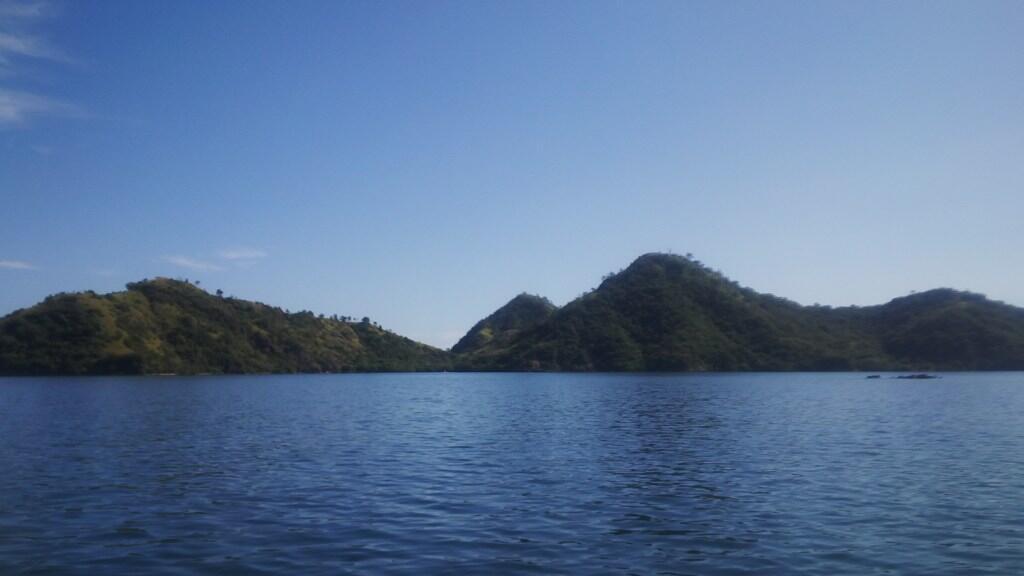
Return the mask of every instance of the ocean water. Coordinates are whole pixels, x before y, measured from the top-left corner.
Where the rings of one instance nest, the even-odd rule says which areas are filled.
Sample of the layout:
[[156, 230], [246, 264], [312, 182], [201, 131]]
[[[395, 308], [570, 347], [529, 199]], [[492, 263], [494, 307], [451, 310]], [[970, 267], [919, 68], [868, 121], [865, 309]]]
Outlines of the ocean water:
[[1024, 373], [958, 373], [934, 381], [866, 380], [859, 374], [585, 375], [547, 374], [414, 374], [290, 376], [0, 379], [0, 574], [1015, 574], [1024, 573]]

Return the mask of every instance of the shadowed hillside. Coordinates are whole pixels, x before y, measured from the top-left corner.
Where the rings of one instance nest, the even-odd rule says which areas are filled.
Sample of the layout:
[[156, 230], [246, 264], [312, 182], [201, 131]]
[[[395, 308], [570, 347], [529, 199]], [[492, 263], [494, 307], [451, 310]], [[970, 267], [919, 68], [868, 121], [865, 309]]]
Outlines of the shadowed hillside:
[[650, 371], [821, 370], [957, 370], [1024, 369], [1024, 311], [971, 293], [942, 289], [900, 298], [881, 306], [839, 308], [807, 306], [747, 289], [688, 257], [664, 254], [645, 254], [620, 273], [607, 277], [599, 287], [552, 313], [547, 320], [504, 341], [479, 346], [470, 357], [460, 359], [458, 366], [490, 370]]

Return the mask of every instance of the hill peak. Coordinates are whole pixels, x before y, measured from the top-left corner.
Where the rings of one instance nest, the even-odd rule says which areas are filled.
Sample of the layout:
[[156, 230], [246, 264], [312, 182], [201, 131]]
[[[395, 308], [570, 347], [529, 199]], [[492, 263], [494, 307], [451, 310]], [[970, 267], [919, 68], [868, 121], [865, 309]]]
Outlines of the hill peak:
[[686, 270], [712, 272], [712, 270], [699, 261], [690, 253], [683, 255], [672, 253], [650, 252], [642, 255], [637, 258], [628, 266], [622, 272], [633, 272], [653, 269], [676, 270]]
[[450, 349], [456, 353], [473, 352], [486, 345], [500, 344], [510, 340], [519, 333], [543, 322], [558, 308], [547, 299], [540, 296], [522, 292], [477, 324]]
[[982, 294], [968, 291], [957, 290], [952, 288], [937, 288], [919, 292], [914, 292], [908, 295], [896, 298], [887, 304], [933, 304], [946, 302], [963, 301], [982, 301], [987, 300], [986, 296]]
[[148, 288], [169, 288], [182, 289], [186, 288], [202, 290], [198, 281], [194, 282], [186, 279], [182, 279], [166, 277], [154, 277], [153, 279], [145, 278], [136, 282], [131, 282], [126, 285], [127, 290], [142, 290]]
[[504, 305], [501, 309], [505, 309], [511, 306], [519, 306], [523, 305], [532, 306], [538, 306], [554, 308], [556, 307], [545, 297], [525, 292], [521, 292]]
[[649, 252], [641, 255], [632, 261], [627, 269], [659, 265], [663, 266], [668, 265], [683, 265], [694, 262], [691, 255], [686, 256], [673, 253], [653, 252]]

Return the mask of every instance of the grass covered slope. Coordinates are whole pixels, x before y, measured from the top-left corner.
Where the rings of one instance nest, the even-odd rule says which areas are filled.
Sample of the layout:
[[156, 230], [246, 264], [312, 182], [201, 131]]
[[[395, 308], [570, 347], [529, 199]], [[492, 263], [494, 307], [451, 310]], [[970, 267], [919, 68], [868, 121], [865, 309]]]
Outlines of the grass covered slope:
[[101, 296], [91, 292], [55, 295], [30, 308], [14, 312], [0, 320], [0, 374], [221, 373], [379, 371], [404, 370], [434, 370], [448, 368], [448, 353], [383, 330], [367, 322], [355, 323], [315, 315], [309, 312], [290, 313], [256, 302], [214, 296], [186, 282], [164, 279], [128, 284], [128, 290]]
[[880, 306], [839, 308], [806, 306], [744, 288], [690, 258], [665, 254], [646, 254], [620, 273], [607, 277], [598, 288], [552, 313], [546, 321], [519, 333], [510, 341], [485, 345], [459, 361], [459, 367], [505, 370], [633, 371], [840, 370], [1024, 369], [1024, 311], [974, 294], [943, 289], [901, 298]]

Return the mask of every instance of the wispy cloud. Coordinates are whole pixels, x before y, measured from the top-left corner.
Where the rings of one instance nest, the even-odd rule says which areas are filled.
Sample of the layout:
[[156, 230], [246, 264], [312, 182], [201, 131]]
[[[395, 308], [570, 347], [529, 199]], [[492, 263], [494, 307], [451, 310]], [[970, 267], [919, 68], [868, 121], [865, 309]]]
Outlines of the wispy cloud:
[[44, 16], [50, 7], [47, 3], [39, 1], [33, 2], [22, 2], [4, 1], [0, 3], [0, 18], [10, 18], [14, 19], [23, 18], [38, 18]]
[[72, 61], [66, 54], [46, 39], [32, 32], [32, 27], [48, 17], [53, 12], [46, 3], [38, 2], [33, 3], [0, 1], [0, 70], [8, 73], [16, 61], [22, 59], [46, 60], [66, 63]]
[[195, 270], [210, 271], [218, 271], [223, 269], [222, 267], [210, 262], [179, 255], [172, 255], [168, 256], [164, 256], [159, 260], [179, 267]]
[[[0, 31], [0, 66], [9, 65], [15, 58], [19, 57], [66, 62], [70, 59], [44, 39], [23, 33]], [[4, 18], [0, 16], [0, 22]]]
[[59, 115], [72, 116], [77, 114], [77, 108], [69, 104], [34, 94], [15, 91], [0, 87], [0, 127], [22, 123], [35, 116], [52, 115]]
[[222, 250], [217, 255], [222, 259], [232, 261], [254, 260], [266, 258], [268, 254], [262, 250], [250, 248], [237, 248]]
[[0, 260], [0, 269], [27, 270], [33, 270], [37, 267], [28, 262], [17, 260]]
[[76, 106], [44, 95], [35, 90], [14, 83], [15, 77], [24, 76], [27, 69], [30, 73], [33, 62], [48, 62], [71, 63], [71, 59], [46, 39], [34, 33], [31, 29], [51, 14], [50, 4], [43, 2], [13, 2], [0, 0], [0, 79], [5, 80], [0, 86], [0, 129], [24, 123], [35, 117], [57, 115], [79, 115], [80, 111]]
[[235, 268], [247, 268], [253, 266], [257, 261], [267, 257], [267, 253], [263, 250], [247, 247], [238, 247], [219, 251], [209, 258], [205, 259], [181, 255], [169, 255], [163, 256], [158, 260], [183, 268], [204, 271], [223, 271], [228, 266]]

